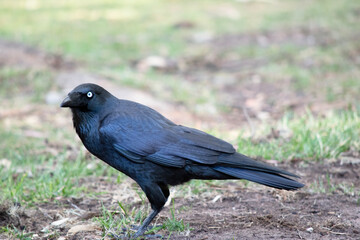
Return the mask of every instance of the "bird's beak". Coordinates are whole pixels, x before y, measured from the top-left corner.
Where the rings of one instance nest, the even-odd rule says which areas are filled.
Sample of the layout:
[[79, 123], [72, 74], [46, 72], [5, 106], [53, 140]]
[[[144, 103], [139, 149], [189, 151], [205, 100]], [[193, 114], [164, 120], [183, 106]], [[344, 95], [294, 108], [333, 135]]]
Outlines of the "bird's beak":
[[70, 98], [68, 95], [62, 102], [60, 106], [61, 107], [71, 107], [71, 103], [72, 103]]

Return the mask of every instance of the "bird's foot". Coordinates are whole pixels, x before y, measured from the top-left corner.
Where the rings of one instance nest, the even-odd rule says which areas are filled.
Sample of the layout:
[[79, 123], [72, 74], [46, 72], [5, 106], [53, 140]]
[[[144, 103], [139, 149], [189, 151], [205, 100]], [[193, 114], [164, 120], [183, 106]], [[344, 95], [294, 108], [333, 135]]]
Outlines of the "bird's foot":
[[125, 231], [124, 231], [119, 234], [113, 233], [115, 232], [110, 232], [109, 235], [110, 236], [115, 239], [118, 240], [126, 240], [131, 239], [128, 234], [127, 235]]
[[[161, 229], [163, 227], [162, 225], [158, 225], [152, 226], [147, 227], [146, 231], [144, 229], [143, 230], [141, 225], [140, 227], [138, 226], [132, 225], [132, 230], [137, 230], [137, 231], [133, 236], [132, 234], [133, 239], [137, 239], [137, 238], [141, 237], [141, 239], [162, 239], [163, 237], [162, 235], [153, 233], [154, 232]], [[144, 232], [150, 232], [149, 234], [144, 234]]]
[[[162, 235], [153, 233], [153, 232], [161, 229], [163, 225], [159, 225], [151, 226], [147, 227], [146, 232], [151, 232], [148, 234], [143, 234], [143, 229], [141, 229], [141, 226], [134, 225], [130, 225], [130, 228], [123, 227], [121, 232], [120, 233], [116, 233], [112, 231], [108, 233], [111, 237], [117, 240], [121, 240], [140, 239], [162, 239], [163, 237]], [[129, 230], [134, 231], [138, 231], [134, 234], [130, 235]]]

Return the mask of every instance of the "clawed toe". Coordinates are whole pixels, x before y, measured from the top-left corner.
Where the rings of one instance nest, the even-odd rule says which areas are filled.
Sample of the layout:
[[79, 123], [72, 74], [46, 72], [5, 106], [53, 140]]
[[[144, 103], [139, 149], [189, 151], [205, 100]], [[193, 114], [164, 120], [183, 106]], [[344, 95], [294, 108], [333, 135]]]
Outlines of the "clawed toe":
[[[162, 235], [158, 234], [148, 234], [138, 235], [138, 232], [134, 234], [130, 235], [128, 230], [137, 231], [141, 228], [141, 226], [135, 225], [130, 225], [130, 229], [125, 227], [122, 228], [120, 233], [110, 232], [109, 231], [109, 235], [113, 238], [117, 240], [121, 240], [140, 239], [162, 239], [163, 237]], [[149, 226], [147, 229], [147, 231], [157, 228], [161, 228], [163, 226], [161, 225], [157, 225], [153, 226]]]

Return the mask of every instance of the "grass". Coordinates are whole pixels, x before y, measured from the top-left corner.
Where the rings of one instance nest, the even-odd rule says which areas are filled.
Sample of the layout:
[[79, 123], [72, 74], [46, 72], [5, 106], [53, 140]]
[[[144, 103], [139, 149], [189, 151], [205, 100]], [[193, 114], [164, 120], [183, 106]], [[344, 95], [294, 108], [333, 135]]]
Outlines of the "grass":
[[[262, 132], [258, 130], [259, 136], [270, 136], [266, 139], [262, 138], [261, 141], [255, 142], [245, 138], [239, 138], [238, 145], [240, 152], [254, 157], [261, 156], [266, 159], [288, 160], [297, 159], [301, 159], [307, 161], [319, 161], [325, 159], [337, 159], [341, 153], [353, 149], [356, 151], [360, 151], [360, 142], [358, 137], [360, 133], [360, 124], [358, 111], [343, 111], [345, 112], [330, 113], [325, 117], [315, 117], [310, 113], [301, 117], [297, 117], [289, 115], [286, 116], [274, 126], [265, 126], [267, 129]], [[285, 137], [274, 137], [270, 135], [270, 128], [272, 128], [284, 133]]]
[[[218, 33], [227, 32], [241, 32], [261, 29], [265, 30], [294, 25], [301, 23], [316, 22], [323, 27], [331, 27], [337, 30], [343, 28], [344, 23], [350, 23], [356, 21], [355, 17], [348, 12], [349, 9], [355, 9], [358, 5], [351, 1], [334, 2], [328, 1], [319, 3], [290, 1], [282, 1], [277, 4], [260, 4], [256, 3], [252, 5], [222, 1], [202, 1], [195, 4], [191, 1], [172, 2], [164, 1], [147, 1], [141, 0], [120, 2], [112, 0], [101, 1], [95, 0], [83, 2], [38, 1], [32, 5], [27, 1], [2, 1], [2, 9], [0, 21], [7, 24], [2, 24], [1, 35], [13, 39], [38, 45], [49, 50], [68, 54], [76, 58], [98, 63], [106, 61], [112, 64], [122, 60], [117, 55], [121, 53], [121, 58], [126, 60], [133, 59], [145, 54], [164, 53], [170, 56], [176, 56], [183, 55], [186, 44], [186, 37], [199, 29]], [[173, 25], [184, 20], [193, 21], [196, 27], [179, 31]], [[229, 17], [229, 8], [233, 9], [233, 18]], [[91, 31], [86, 31], [91, 24]]]
[[[86, 159], [83, 151], [75, 152], [75, 157], [69, 157], [69, 149], [53, 149], [54, 153], [45, 151], [49, 147], [47, 143], [42, 140], [34, 138], [24, 138], [21, 129], [16, 129], [19, 133], [14, 130], [10, 131], [0, 128], [0, 136], [8, 140], [0, 148], [0, 152], [4, 162], [10, 163], [9, 166], [4, 167], [0, 164], [0, 195], [6, 200], [19, 203], [26, 206], [32, 205], [36, 203], [53, 201], [60, 197], [64, 197], [79, 196], [88, 190], [78, 182], [82, 177], [95, 176], [113, 176], [118, 175], [115, 170], [107, 169], [105, 165], [95, 162], [93, 166], [89, 166], [89, 159]], [[57, 131], [60, 129], [47, 129], [50, 131]], [[121, 177], [118, 177], [118, 181], [121, 182]]]
[[[119, 237], [118, 234], [120, 233], [129, 234], [133, 231], [136, 232], [134, 226], [136, 226], [144, 220], [149, 209], [144, 204], [139, 208], [132, 207], [128, 205], [118, 202], [117, 208], [113, 210], [110, 210], [103, 205], [102, 208], [102, 215], [93, 219], [95, 221], [100, 225], [103, 230], [103, 237], [107, 236], [112, 237]], [[188, 224], [184, 224], [183, 220], [178, 220], [175, 215], [175, 211], [174, 200], [173, 205], [171, 209], [171, 217], [166, 220], [162, 225], [155, 226], [149, 229], [145, 234], [154, 234], [160, 230], [165, 230], [169, 233], [169, 238], [175, 232], [183, 232], [191, 230]]]
[[354, 187], [354, 183], [343, 183], [337, 184], [333, 183], [333, 182], [330, 175], [326, 174], [325, 176], [322, 176], [315, 180], [309, 187], [310, 192], [314, 193], [327, 194], [331, 194], [340, 193], [355, 197], [360, 198], [360, 191]]
[[33, 239], [33, 235], [35, 234], [30, 232], [30, 233], [25, 230], [20, 230], [14, 226], [10, 227], [1, 227], [0, 230], [0, 234], [3, 233], [8, 234], [6, 235], [11, 236], [16, 239], [23, 240], [29, 240]]
[[129, 213], [133, 213], [136, 217], [136, 220], [142, 212], [140, 209], [138, 212], [130, 211], [127, 206], [126, 208], [119, 202], [118, 201], [119, 209], [123, 210], [122, 211], [116, 210], [113, 211], [109, 210], [104, 206], [102, 206], [102, 216], [95, 218], [94, 217], [94, 221], [98, 222], [99, 224], [103, 229], [103, 237], [108, 236], [115, 236], [116, 232], [123, 231], [123, 229], [127, 229], [131, 227], [130, 225], [132, 221], [131, 216], [129, 216]]
[[[39, 102], [45, 102], [45, 94], [50, 90], [55, 87], [53, 79], [53, 73], [49, 71], [43, 70], [37, 70], [29, 69], [21, 67], [5, 67], [7, 66], [0, 68], [0, 81], [2, 84], [0, 91], [0, 97], [4, 99], [14, 99], [14, 96], [18, 96], [15, 98], [22, 98], [22, 101], [29, 101], [34, 103]], [[8, 102], [12, 101], [5, 101]]]
[[[27, 161], [36, 161], [36, 163], [29, 164], [13, 164], [11, 168], [7, 170], [2, 168], [0, 172], [2, 177], [1, 186], [1, 193], [4, 198], [14, 202], [18, 202], [25, 205], [31, 205], [35, 203], [52, 201], [58, 197], [64, 197], [75, 196], [79, 193], [83, 192], [85, 189], [77, 184], [78, 176], [82, 176], [82, 171], [87, 168], [83, 164], [84, 162], [77, 161], [73, 164], [63, 162], [55, 164], [52, 159], [44, 158], [43, 159], [35, 158], [33, 160], [27, 159]], [[40, 162], [43, 162], [43, 168], [38, 167]]]
[[[356, 93], [360, 90], [358, 60], [357, 60], [359, 44], [354, 34], [352, 26], [359, 24], [358, 12], [359, 4], [352, 0], [336, 1], [328, 0], [319, 2], [309, 1], [278, 1], [271, 3], [256, 2], [248, 3], [214, 0], [194, 1], [150, 1], [138, 0], [134, 1], [94, 0], [82, 2], [8, 0], [0, 2], [0, 37], [22, 42], [84, 62], [92, 70], [99, 73], [110, 72], [115, 81], [144, 88], [165, 99], [184, 102], [189, 107], [206, 102], [216, 103], [216, 97], [222, 90], [215, 87], [211, 80], [214, 74], [208, 75], [201, 74], [190, 86], [184, 81], [184, 77], [155, 71], [139, 73], [133, 63], [152, 54], [182, 62], [186, 59], [203, 59], [212, 54], [219, 59], [233, 59], [235, 55], [240, 60], [265, 58], [268, 63], [258, 67], [256, 71], [267, 81], [281, 81], [285, 79], [293, 79], [293, 91], [318, 89], [330, 101], [342, 99], [347, 96], [357, 97]], [[219, 53], [219, 46], [210, 43], [198, 44], [190, 40], [198, 33], [208, 33], [216, 37], [226, 34], [231, 36], [260, 35], [248, 44], [224, 45]], [[270, 37], [264, 46], [258, 43], [263, 33], [273, 33], [284, 41], [279, 41]], [[189, 28], [175, 28], [175, 24], [189, 22], [194, 26]], [[205, 92], [199, 91], [205, 83], [207, 87]], [[324, 85], [328, 87], [318, 88]]]
[[170, 237], [172, 232], [181, 232], [190, 231], [190, 229], [189, 224], [184, 224], [183, 220], [178, 220], [175, 215], [175, 208], [174, 199], [172, 202], [172, 208], [170, 209], [171, 217], [167, 219], [163, 225], [163, 228], [167, 229], [170, 233]]

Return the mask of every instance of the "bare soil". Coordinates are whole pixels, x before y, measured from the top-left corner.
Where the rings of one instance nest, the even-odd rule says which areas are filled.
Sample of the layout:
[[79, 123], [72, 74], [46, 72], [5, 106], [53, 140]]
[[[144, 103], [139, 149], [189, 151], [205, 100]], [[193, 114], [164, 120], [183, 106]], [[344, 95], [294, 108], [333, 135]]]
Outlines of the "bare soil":
[[[165, 238], [174, 239], [360, 239], [360, 198], [358, 194], [360, 187], [360, 172], [359, 153], [349, 152], [346, 157], [314, 163], [305, 163], [300, 160], [280, 166], [301, 176], [301, 180], [307, 186], [296, 192], [279, 191], [254, 184], [245, 187], [240, 181], [230, 181], [220, 185], [208, 184], [209, 192], [190, 196], [175, 196], [175, 217], [182, 220], [192, 228], [189, 232], [177, 233], [160, 232]], [[102, 239], [102, 229], [92, 218], [101, 215], [102, 204], [110, 208], [117, 206], [117, 200], [138, 208], [142, 204], [136, 193], [137, 186], [130, 178], [117, 185], [115, 179], [111, 181], [95, 177], [80, 180], [88, 188], [98, 192], [108, 192], [95, 198], [59, 198], [49, 202], [25, 208], [15, 203], [6, 203], [0, 206], [0, 226], [13, 225], [18, 229], [33, 233], [33, 239]], [[56, 73], [56, 80], [62, 89], [68, 89], [82, 81], [91, 81], [113, 87], [129, 98], [134, 95], [153, 106], [172, 118], [186, 124], [205, 120], [185, 111], [181, 106], [162, 103], [150, 94], [129, 88], [119, 88], [100, 76], [96, 76], [81, 69], [80, 64], [66, 60], [62, 56], [48, 54], [19, 44], [0, 41], [0, 66], [13, 65], [31, 68], [48, 68]], [[236, 92], [240, 90], [240, 85], [233, 88], [222, 85], [223, 89], [227, 89], [226, 93], [231, 99], [232, 104], [242, 102], [251, 109], [250, 116], [255, 116], [260, 112], [271, 112], [271, 116], [280, 115], [290, 106], [300, 110], [309, 103], [304, 95], [290, 92], [283, 87], [289, 80], [285, 80], [279, 85], [254, 81], [241, 86], [242, 96], [237, 96]], [[18, 118], [18, 114], [27, 115], [35, 113], [27, 108], [12, 112], [11, 109], [3, 109], [0, 116], [12, 119]], [[256, 36], [227, 36], [232, 44], [236, 44], [240, 41], [250, 44]], [[223, 118], [231, 126], [241, 126], [240, 118], [234, 119], [234, 111]], [[304, 37], [308, 30], [303, 30], [299, 33], [293, 31], [290, 36], [301, 44], [308, 38]], [[170, 214], [169, 205], [158, 216], [156, 223], [161, 225]], [[265, 99], [278, 92], [282, 97], [290, 101], [274, 101], [271, 106]], [[268, 41], [274, 41], [279, 44], [289, 39], [283, 39], [280, 32], [267, 36]], [[329, 44], [325, 37], [318, 40], [313, 40], [306, 44]], [[342, 103], [336, 103], [332, 106], [326, 103], [327, 108], [342, 107]], [[242, 110], [236, 116], [242, 116], [243, 124], [247, 121]], [[218, 118], [208, 116], [207, 121], [219, 122]], [[2, 232], [0, 239], [8, 239], [8, 235]], [[322, 110], [325, 104], [322, 100], [318, 106]], [[327, 35], [324, 30], [319, 36]], [[224, 41], [220, 38], [212, 41]], [[105, 239], [112, 238], [105, 235]], [[266, 64], [261, 61], [257, 64]], [[313, 106], [318, 103], [313, 101]], [[55, 111], [49, 111], [52, 115]]]

